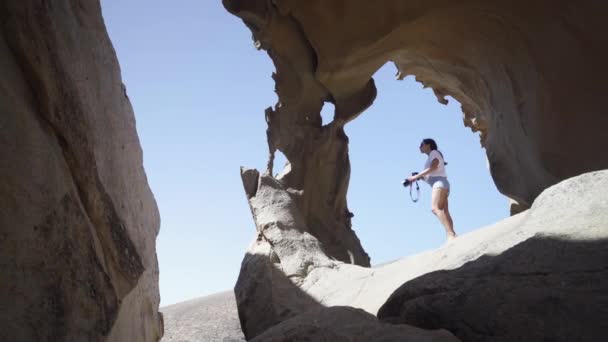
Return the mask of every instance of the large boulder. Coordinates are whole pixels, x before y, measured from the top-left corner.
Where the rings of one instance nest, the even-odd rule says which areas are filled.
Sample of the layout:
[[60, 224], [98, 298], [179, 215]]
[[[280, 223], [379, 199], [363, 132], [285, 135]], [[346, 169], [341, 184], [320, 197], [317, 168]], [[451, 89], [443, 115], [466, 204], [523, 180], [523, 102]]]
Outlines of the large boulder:
[[518, 234], [525, 230], [543, 229], [533, 237], [501, 253], [487, 255], [468, 263], [457, 269], [429, 273], [404, 284], [393, 293], [377, 314], [379, 318], [395, 323], [410, 324], [429, 329], [442, 327], [449, 330], [463, 340], [470, 341], [599, 341], [608, 334], [608, 270], [605, 265], [608, 258], [608, 198], [605, 194], [608, 184], [608, 171], [590, 173], [565, 181], [543, 192], [519, 227], [513, 227], [513, 234]]
[[284, 320], [319, 306], [309, 295], [298, 289], [297, 284], [303, 280], [314, 267], [331, 267], [334, 263], [323, 252], [322, 247], [318, 240], [308, 232], [303, 219], [296, 208], [299, 194], [284, 188], [280, 181], [268, 175], [261, 175], [255, 170], [242, 169], [242, 178], [257, 229], [257, 237], [251, 244], [243, 261], [235, 289], [236, 298], [241, 325], [246, 338], [250, 339]]
[[406, 325], [392, 325], [378, 321], [374, 316], [362, 310], [349, 307], [333, 307], [331, 308], [319, 308], [297, 316], [286, 321], [268, 330], [251, 341], [256, 342], [295, 342], [299, 341], [332, 342], [426, 342], [456, 342], [461, 341], [445, 330], [429, 331]]
[[395, 291], [377, 314], [384, 321], [400, 324], [409, 324], [428, 329], [441, 328], [447, 329], [464, 341], [597, 341], [605, 337], [608, 332], [608, 315], [605, 310], [608, 306], [608, 271], [605, 266], [608, 255], [608, 237], [595, 241], [539, 236], [530, 239], [497, 256], [485, 256], [456, 270], [432, 272], [408, 282]]
[[[431, 250], [372, 268], [365, 268], [338, 262], [334, 267], [313, 267], [305, 279], [299, 283], [299, 288], [324, 306], [345, 305], [354, 306], [375, 314], [394, 291], [405, 282], [437, 270], [454, 270], [485, 255], [500, 255], [527, 240], [538, 236], [568, 238], [576, 240], [604, 241], [608, 236], [608, 208], [607, 197], [602, 193], [604, 186], [608, 184], [608, 171], [600, 171], [587, 174], [567, 180], [545, 191], [537, 200], [531, 209], [487, 227], [460, 236], [454, 241], [435, 250]], [[551, 255], [552, 251], [539, 249], [530, 252]], [[553, 261], [559, 264], [557, 259]]]
[[0, 126], [2, 130], [0, 141], [0, 261], [0, 341], [157, 341], [162, 335], [162, 320], [159, 313], [158, 268], [155, 250], [155, 242], [159, 227], [159, 214], [143, 168], [142, 153], [136, 131], [134, 115], [123, 84], [116, 56], [105, 29], [98, 1], [25, 1], [8, 0], [0, 2]]
[[[382, 307], [378, 316], [390, 322], [404, 323], [429, 329], [446, 328], [464, 340], [497, 336], [505, 330], [514, 330], [504, 338], [524, 338], [526, 331], [518, 320], [546, 323], [546, 327], [528, 336], [533, 340], [540, 336], [555, 337], [550, 328], [560, 324], [570, 331], [565, 336], [596, 336], [604, 328], [602, 320], [590, 320], [591, 315], [606, 318], [602, 308], [606, 305], [606, 275], [602, 265], [608, 252], [608, 199], [602, 191], [608, 187], [608, 171], [590, 173], [564, 181], [546, 190], [537, 200], [531, 209], [490, 226], [465, 234], [443, 247], [372, 268], [368, 268], [323, 258], [318, 246], [304, 230], [298, 230], [278, 219], [284, 217], [279, 210], [272, 216], [275, 221], [261, 225], [260, 238], [253, 243], [246, 257], [235, 289], [241, 322], [246, 336], [252, 338], [283, 321], [321, 307], [352, 306], [374, 314]], [[557, 313], [551, 317], [546, 315], [549, 308], [533, 310], [529, 308], [542, 306], [551, 301], [553, 309], [560, 308], [566, 312], [577, 305], [585, 305], [588, 314], [579, 317]], [[272, 184], [275, 190], [283, 193], [285, 202], [292, 200], [287, 190], [281, 190], [280, 182], [262, 175], [258, 190]], [[476, 329], [475, 323], [480, 326], [477, 333], [496, 327], [501, 329], [484, 336], [458, 335], [462, 328], [458, 324]], [[273, 204], [285, 209], [276, 196], [265, 197], [266, 190], [256, 193], [255, 203]], [[496, 313], [497, 317], [487, 313], [494, 310], [503, 310]], [[281, 235], [289, 238], [268, 240]], [[305, 244], [300, 240], [305, 237], [311, 240]]]

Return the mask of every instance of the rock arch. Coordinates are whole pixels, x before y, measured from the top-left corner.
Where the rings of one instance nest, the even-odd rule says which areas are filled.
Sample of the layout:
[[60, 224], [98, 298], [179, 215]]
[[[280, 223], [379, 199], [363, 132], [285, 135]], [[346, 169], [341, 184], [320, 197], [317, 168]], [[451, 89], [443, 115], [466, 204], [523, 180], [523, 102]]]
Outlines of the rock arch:
[[[608, 122], [602, 102], [603, 81], [608, 77], [608, 67], [602, 62], [608, 55], [605, 43], [608, 39], [602, 18], [607, 6], [595, 1], [515, 1], [500, 4], [481, 1], [385, 1], [381, 2], [351, 1], [223, 0], [227, 10], [240, 17], [251, 30], [256, 47], [267, 51], [277, 68], [273, 76], [280, 102], [266, 110], [269, 151], [282, 150], [291, 162], [291, 170], [281, 180], [285, 187], [302, 191], [299, 208], [310, 232], [321, 241], [327, 255], [342, 261], [368, 266], [369, 259], [350, 227], [350, 214], [346, 201], [350, 168], [348, 157], [348, 139], [343, 130], [344, 125], [363, 113], [375, 101], [376, 89], [372, 75], [387, 61], [393, 61], [398, 69], [397, 79], [412, 74], [426, 86], [431, 87], [441, 103], [448, 94], [462, 103], [464, 124], [479, 133], [489, 161], [491, 174], [499, 191], [513, 200], [518, 210], [529, 207], [542, 190], [559, 181], [588, 171], [608, 168], [608, 157], [597, 155], [608, 142], [603, 131]], [[319, 112], [324, 101], [335, 104], [334, 122], [322, 127]]]

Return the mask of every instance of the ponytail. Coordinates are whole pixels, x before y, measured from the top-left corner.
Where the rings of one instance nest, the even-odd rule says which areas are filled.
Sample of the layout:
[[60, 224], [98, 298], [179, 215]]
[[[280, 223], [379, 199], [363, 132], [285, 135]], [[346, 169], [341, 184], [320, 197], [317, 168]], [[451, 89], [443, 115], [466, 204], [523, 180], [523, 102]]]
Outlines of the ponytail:
[[444, 158], [444, 165], [448, 165], [448, 164], [445, 160], [443, 155], [441, 151], [437, 150], [436, 150], [442, 157], [443, 160]]
[[[438, 152], [441, 156], [443, 159], [444, 157], [441, 151], [438, 150], [438, 147], [436, 143], [433, 139], [429, 138], [425, 138], [427, 139], [423, 139], [423, 143], [426, 144], [430, 145], [432, 151], [434, 150]], [[448, 164], [444, 159], [444, 165], [446, 165]]]

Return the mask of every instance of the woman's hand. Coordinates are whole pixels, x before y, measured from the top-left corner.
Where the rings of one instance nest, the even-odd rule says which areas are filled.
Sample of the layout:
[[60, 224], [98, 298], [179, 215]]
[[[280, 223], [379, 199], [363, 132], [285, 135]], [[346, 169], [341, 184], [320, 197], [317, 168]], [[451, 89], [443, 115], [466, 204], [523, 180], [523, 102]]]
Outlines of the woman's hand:
[[407, 179], [408, 181], [408, 182], [412, 183], [418, 180], [417, 176], [412, 176]]

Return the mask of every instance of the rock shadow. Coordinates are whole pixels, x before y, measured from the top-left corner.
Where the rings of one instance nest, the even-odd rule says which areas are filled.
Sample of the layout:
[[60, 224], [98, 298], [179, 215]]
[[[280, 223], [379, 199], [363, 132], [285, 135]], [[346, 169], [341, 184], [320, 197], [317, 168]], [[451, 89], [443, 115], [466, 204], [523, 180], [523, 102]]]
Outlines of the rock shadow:
[[241, 270], [234, 291], [236, 299], [240, 324], [246, 339], [251, 339], [283, 321], [305, 312], [316, 309], [325, 307], [302, 290], [288, 278], [278, 265], [278, 260], [272, 258], [273, 253], [265, 254], [258, 254], [246, 253], [241, 266]]
[[395, 291], [381, 308], [376, 316], [383, 321], [398, 324], [408, 324], [428, 329], [445, 328], [464, 341], [599, 341], [608, 336], [608, 239], [588, 240], [574, 240], [563, 237], [550, 237], [537, 235], [496, 256], [484, 256], [453, 270], [432, 272], [407, 282]]
[[248, 286], [235, 287], [235, 293], [238, 303], [239, 320], [246, 340], [260, 342], [317, 341], [381, 341], [385, 342], [394, 341], [406, 342], [413, 341], [455, 342], [459, 341], [454, 335], [444, 329], [427, 330], [404, 324], [389, 324], [380, 321], [373, 315], [361, 309], [347, 306], [336, 306], [328, 307], [322, 304], [302, 290], [290, 280], [269, 255], [247, 253], [242, 265], [243, 269], [253, 268], [259, 272], [241, 272], [241, 278], [245, 274], [249, 277], [256, 277], [245, 282]]

